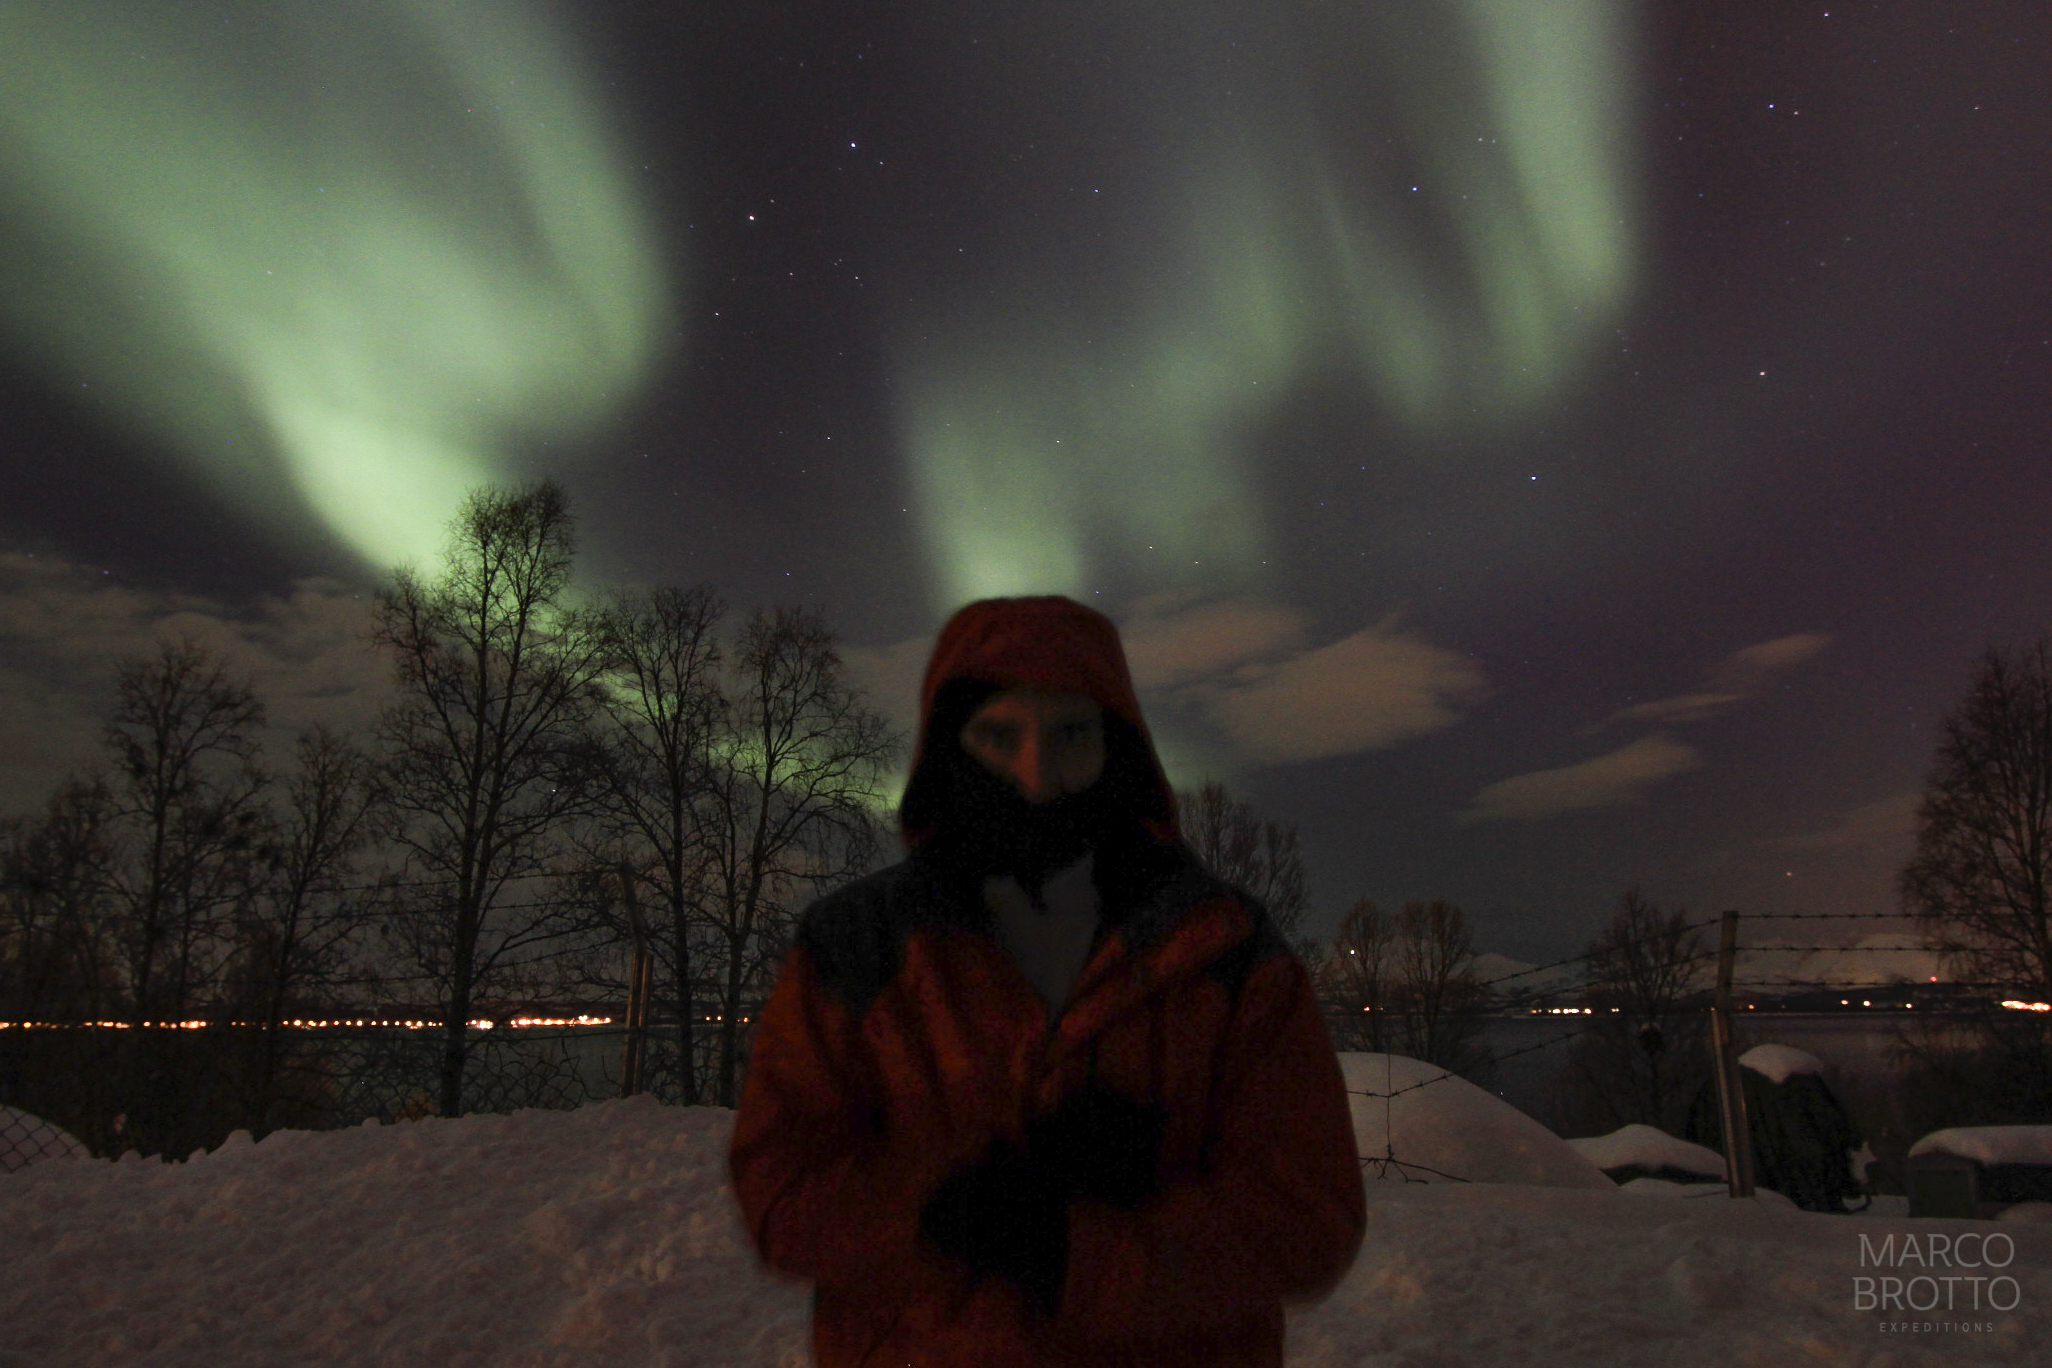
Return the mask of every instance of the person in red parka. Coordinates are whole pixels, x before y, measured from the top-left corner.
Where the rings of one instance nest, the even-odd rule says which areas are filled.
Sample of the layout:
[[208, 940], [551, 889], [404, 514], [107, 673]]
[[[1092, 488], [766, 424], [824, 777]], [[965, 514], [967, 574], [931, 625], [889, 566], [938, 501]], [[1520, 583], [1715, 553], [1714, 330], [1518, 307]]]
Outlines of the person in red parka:
[[728, 1161], [738, 1205], [754, 1244], [769, 1267], [814, 1282], [813, 1347], [819, 1366], [1280, 1366], [1286, 1303], [1321, 1298], [1349, 1268], [1365, 1231], [1364, 1193], [1342, 1076], [1308, 976], [1258, 902], [1206, 872], [1177, 834], [1173, 798], [1145, 727], [1115, 627], [1101, 614], [1063, 597], [980, 600], [958, 611], [940, 634], [921, 689], [921, 733], [899, 815], [909, 858], [824, 897], [807, 910], [755, 1032]]

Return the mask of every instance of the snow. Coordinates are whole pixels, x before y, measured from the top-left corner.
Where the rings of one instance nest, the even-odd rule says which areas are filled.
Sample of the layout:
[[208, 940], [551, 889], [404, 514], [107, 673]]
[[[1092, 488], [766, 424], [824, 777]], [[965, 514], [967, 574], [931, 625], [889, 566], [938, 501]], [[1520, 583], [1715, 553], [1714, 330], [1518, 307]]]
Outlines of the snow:
[[1738, 1063], [1777, 1084], [1785, 1082], [1790, 1076], [1801, 1073], [1820, 1074], [1824, 1073], [1824, 1065], [1817, 1056], [1791, 1046], [1770, 1043], [1756, 1046], [1739, 1056]]
[[1726, 1166], [1721, 1155], [1705, 1147], [1678, 1138], [1650, 1125], [1634, 1123], [1603, 1136], [1569, 1139], [1565, 1143], [1601, 1170], [1609, 1171], [1636, 1166], [1649, 1172], [1666, 1169], [1720, 1180]]
[[1364, 1052], [1341, 1052], [1338, 1056], [1347, 1087], [1358, 1152], [1366, 1160], [1380, 1160], [1393, 1152], [1396, 1163], [1369, 1165], [1368, 1174], [1388, 1179], [1439, 1182], [1514, 1183], [1613, 1190], [1616, 1184], [1549, 1129], [1511, 1105], [1442, 1068], [1406, 1057]]
[[[1683, 1183], [1652, 1177], [1639, 1177], [1620, 1185], [1620, 1191], [1635, 1196], [1695, 1198], [1723, 1198], [1728, 1196], [1728, 1182], [1723, 1180]], [[1764, 1206], [1781, 1208], [1793, 1211], [1800, 1209], [1792, 1199], [1770, 1189], [1755, 1188], [1754, 1200]]]
[[0, 1173], [13, 1172], [30, 1164], [53, 1158], [83, 1158], [89, 1155], [87, 1148], [72, 1135], [42, 1118], [11, 1106], [0, 1105]]
[[1910, 1157], [1933, 1152], [1947, 1154], [1985, 1164], [2023, 1164], [2052, 1165], [2052, 1125], [2038, 1124], [1953, 1128], [1933, 1132], [1916, 1141], [1908, 1152]]
[[[430, 1120], [325, 1133], [282, 1132], [253, 1145], [245, 1135], [186, 1164], [84, 1162], [39, 1164], [0, 1178], [0, 1364], [10, 1368], [272, 1368], [287, 1364], [377, 1365], [381, 1368], [687, 1368], [692, 1365], [781, 1368], [809, 1362], [809, 1287], [762, 1270], [742, 1234], [724, 1174], [732, 1112], [635, 1099], [567, 1111]], [[1653, 1202], [1606, 1190], [1507, 1184], [1370, 1182], [1368, 1235], [1355, 1265], [1324, 1302], [1289, 1312], [1289, 1368], [1371, 1368], [1658, 1363], [1664, 1368], [1805, 1364], [1888, 1368], [2037, 1362], [2052, 1326], [2052, 1230], [1963, 1220], [1848, 1220], [1725, 1198]], [[2010, 1232], [2021, 1299], [2012, 1312], [1879, 1314], [1854, 1308], [1854, 1277], [1884, 1271], [1862, 1266], [1858, 1235], [1996, 1232]], [[1989, 1325], [1986, 1331], [1885, 1332], [1881, 1322]], [[1417, 1092], [1464, 1109], [1461, 1090], [1433, 1083]]]

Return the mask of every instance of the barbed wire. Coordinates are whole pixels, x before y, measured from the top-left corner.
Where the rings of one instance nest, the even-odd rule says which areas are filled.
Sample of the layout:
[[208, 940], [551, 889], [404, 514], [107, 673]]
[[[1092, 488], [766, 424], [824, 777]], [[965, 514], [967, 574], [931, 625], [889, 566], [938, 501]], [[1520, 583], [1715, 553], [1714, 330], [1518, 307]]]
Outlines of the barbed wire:
[[1784, 979], [1734, 981], [1733, 989], [1779, 986], [1784, 987], [1820, 987], [1859, 988], [1885, 992], [1912, 990], [1928, 992], [1933, 989], [1964, 988], [1986, 988], [2040, 991], [2045, 985], [2003, 981], [1977, 981], [1957, 980], [1877, 982], [1873, 980]]
[[[1608, 945], [1597, 951], [1585, 951], [1580, 954], [1478, 982], [1474, 987], [1485, 988], [1514, 979], [1586, 961], [1630, 947], [1660, 940], [1679, 933], [1701, 929], [1717, 924], [1717, 919], [1707, 919], [1686, 924], [1677, 928], [1664, 928], [1657, 932]], [[1716, 951], [1706, 950], [1695, 955], [1685, 957], [1677, 962], [1684, 963], [1716, 955]]]
[[1741, 913], [1741, 920], [1829, 920], [1850, 919], [1865, 920], [1888, 919], [1913, 919], [1912, 914], [1896, 912], [1852, 913], [1762, 913]]

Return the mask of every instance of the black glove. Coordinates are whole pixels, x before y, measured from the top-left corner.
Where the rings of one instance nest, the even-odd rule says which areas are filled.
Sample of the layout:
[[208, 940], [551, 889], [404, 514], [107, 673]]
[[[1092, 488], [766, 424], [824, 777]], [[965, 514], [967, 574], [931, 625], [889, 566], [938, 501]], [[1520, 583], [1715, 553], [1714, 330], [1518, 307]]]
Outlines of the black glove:
[[1029, 1124], [1027, 1134], [1029, 1153], [1066, 1182], [1076, 1193], [1129, 1210], [1136, 1209], [1157, 1192], [1159, 1153], [1167, 1126], [1167, 1112], [1157, 1103], [1141, 1103], [1093, 1084], [1067, 1097], [1056, 1111]]
[[1051, 1319], [1058, 1308], [1068, 1261], [1067, 1188], [1049, 1168], [999, 1138], [982, 1160], [946, 1179], [927, 1202], [921, 1214], [920, 1233], [941, 1251], [966, 1262], [975, 1274], [1007, 1277], [1023, 1286]]

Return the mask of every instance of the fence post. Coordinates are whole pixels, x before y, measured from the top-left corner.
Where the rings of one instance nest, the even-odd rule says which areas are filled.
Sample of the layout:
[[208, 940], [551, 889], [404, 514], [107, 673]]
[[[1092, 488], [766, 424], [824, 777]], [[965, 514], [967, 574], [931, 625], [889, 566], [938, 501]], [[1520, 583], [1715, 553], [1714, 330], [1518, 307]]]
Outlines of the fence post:
[[1738, 913], [1729, 909], [1721, 915], [1717, 986], [1712, 1008], [1713, 1044], [1729, 1195], [1736, 1198], [1753, 1196], [1754, 1187], [1749, 1125], [1739, 1067], [1736, 1061], [1730, 1009], [1731, 987], [1736, 949]]
[[641, 1093], [646, 1049], [648, 1005], [652, 976], [652, 957], [649, 950], [647, 932], [638, 901], [635, 870], [624, 860], [619, 867], [620, 883], [632, 941], [632, 952], [621, 1092], [622, 1098]]

